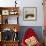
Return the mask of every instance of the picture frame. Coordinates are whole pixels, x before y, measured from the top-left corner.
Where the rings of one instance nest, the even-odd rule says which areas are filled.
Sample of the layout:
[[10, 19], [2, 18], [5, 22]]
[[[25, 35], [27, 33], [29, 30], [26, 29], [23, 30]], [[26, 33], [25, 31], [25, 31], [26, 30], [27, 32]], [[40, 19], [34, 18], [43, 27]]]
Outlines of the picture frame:
[[37, 20], [37, 8], [35, 7], [24, 7], [23, 10], [23, 19], [26, 21], [33, 21]]

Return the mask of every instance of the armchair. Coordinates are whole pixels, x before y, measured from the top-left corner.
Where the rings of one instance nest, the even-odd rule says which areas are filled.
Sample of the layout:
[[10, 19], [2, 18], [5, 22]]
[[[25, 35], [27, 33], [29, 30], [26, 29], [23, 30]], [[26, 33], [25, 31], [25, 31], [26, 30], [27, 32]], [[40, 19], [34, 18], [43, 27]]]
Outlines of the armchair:
[[28, 28], [25, 33], [23, 38], [22, 39], [21, 46], [41, 46], [41, 45], [38, 39], [37, 40], [37, 35], [32, 28]]

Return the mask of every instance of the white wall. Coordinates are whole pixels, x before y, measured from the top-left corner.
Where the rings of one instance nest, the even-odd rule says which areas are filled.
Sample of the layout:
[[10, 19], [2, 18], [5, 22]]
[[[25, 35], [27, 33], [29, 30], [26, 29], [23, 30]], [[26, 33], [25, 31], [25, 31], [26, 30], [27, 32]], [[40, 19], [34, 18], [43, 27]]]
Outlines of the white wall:
[[14, 6], [15, 3], [13, 2], [16, 0], [0, 0], [0, 5], [1, 7], [5, 7]]
[[[19, 24], [22, 26], [43, 26], [43, 9], [42, 2], [44, 1], [40, 0], [17, 0], [18, 4], [19, 5], [16, 5], [20, 7], [20, 11]], [[35, 21], [24, 21], [23, 18], [23, 7], [36, 7], [37, 9], [37, 20]], [[0, 0], [0, 6], [4, 7], [5, 5], [5, 7], [10, 6], [14, 6], [15, 5], [14, 1], [16, 0]]]

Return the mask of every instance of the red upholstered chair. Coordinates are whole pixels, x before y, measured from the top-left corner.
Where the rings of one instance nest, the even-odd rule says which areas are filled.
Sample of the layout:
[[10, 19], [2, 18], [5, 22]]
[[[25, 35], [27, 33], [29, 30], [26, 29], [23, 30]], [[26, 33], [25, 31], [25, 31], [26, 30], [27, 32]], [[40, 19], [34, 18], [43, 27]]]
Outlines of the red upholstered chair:
[[[36, 33], [34, 31], [32, 28], [28, 28], [26, 31], [23, 38], [22, 38], [21, 46], [41, 46], [41, 44], [39, 42], [36, 37], [37, 37]], [[32, 39], [33, 39], [32, 36], [35, 37], [37, 42], [35, 45], [27, 45], [28, 43], [26, 40], [28, 39], [30, 41], [29, 39], [31, 38]], [[30, 44], [32, 44], [30, 43]], [[26, 41], [26, 42], [25, 41]], [[26, 42], [27, 42], [27, 43]]]

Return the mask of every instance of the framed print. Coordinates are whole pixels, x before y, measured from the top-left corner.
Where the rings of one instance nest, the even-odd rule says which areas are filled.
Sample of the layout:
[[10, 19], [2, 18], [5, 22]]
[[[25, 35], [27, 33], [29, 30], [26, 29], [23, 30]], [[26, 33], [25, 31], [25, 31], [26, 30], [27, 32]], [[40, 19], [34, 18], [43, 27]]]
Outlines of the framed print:
[[29, 20], [34, 21], [32, 20], [36, 20], [37, 16], [36, 18], [37, 14], [37, 8], [35, 7], [24, 7], [23, 12], [24, 18], [23, 16], [24, 20], [28, 20], [27, 21]]
[[9, 10], [2, 10], [2, 15], [9, 15]]

